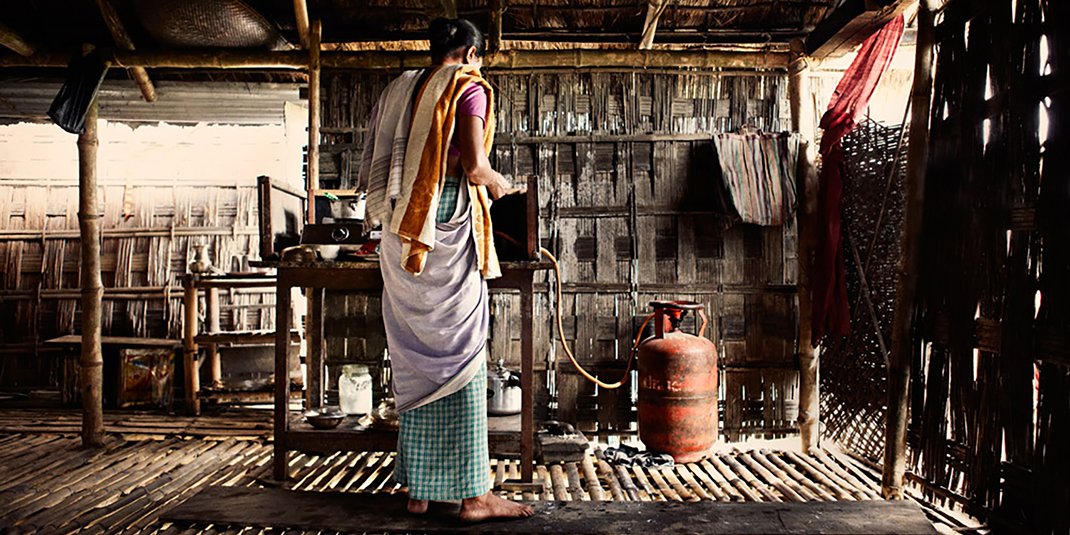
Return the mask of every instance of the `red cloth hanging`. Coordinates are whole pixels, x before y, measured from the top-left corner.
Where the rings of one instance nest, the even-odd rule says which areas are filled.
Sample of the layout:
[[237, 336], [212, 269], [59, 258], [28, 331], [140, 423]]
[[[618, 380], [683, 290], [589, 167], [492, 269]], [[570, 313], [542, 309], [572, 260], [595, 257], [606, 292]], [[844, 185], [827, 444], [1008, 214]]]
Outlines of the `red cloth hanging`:
[[822, 159], [819, 181], [817, 224], [817, 237], [811, 274], [812, 300], [812, 345], [816, 347], [824, 335], [845, 336], [850, 332], [850, 313], [846, 287], [843, 243], [841, 238], [843, 190], [842, 175], [843, 156], [842, 139], [855, 125], [856, 119], [866, 107], [882, 75], [889, 66], [903, 34], [904, 22], [903, 17], [896, 17], [862, 43], [857, 55], [839, 83], [821, 120], [820, 127], [824, 130], [819, 148]]

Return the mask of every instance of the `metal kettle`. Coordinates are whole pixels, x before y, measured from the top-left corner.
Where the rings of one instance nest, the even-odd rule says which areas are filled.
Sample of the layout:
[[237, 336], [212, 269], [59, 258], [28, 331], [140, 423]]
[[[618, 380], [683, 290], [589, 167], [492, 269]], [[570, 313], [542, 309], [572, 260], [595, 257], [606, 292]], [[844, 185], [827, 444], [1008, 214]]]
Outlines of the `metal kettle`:
[[499, 359], [495, 368], [487, 377], [488, 413], [492, 415], [510, 415], [519, 413], [521, 409], [521, 389], [520, 376], [504, 367], [504, 361]]

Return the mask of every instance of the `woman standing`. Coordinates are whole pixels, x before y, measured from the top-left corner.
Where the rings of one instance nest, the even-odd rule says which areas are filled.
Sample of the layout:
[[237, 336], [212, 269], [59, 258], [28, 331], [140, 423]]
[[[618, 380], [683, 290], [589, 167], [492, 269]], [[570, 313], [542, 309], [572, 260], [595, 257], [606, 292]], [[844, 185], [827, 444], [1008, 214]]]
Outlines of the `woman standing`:
[[405, 72], [385, 89], [373, 111], [361, 166], [361, 180], [368, 192], [368, 224], [383, 224], [380, 264], [384, 281], [383, 314], [393, 374], [393, 391], [401, 417], [395, 480], [409, 488], [409, 512], [426, 513], [429, 501], [462, 500], [461, 519], [471, 521], [532, 516], [531, 508], [492, 495], [487, 437], [486, 386], [486, 343], [489, 325], [486, 279], [500, 276], [489, 212], [490, 201], [510, 192], [509, 183], [491, 167], [488, 159], [494, 128], [491, 86], [479, 74], [485, 47], [482, 35], [469, 20], [436, 19], [429, 28], [433, 68]]

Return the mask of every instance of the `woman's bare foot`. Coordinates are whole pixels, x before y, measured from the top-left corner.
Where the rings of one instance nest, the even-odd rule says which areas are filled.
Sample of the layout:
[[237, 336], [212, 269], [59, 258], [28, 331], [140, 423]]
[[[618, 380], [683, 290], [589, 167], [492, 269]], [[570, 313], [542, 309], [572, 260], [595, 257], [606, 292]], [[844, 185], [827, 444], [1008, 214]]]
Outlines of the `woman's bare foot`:
[[429, 500], [418, 500], [410, 498], [407, 504], [407, 509], [409, 513], [416, 514], [425, 514], [428, 510], [429, 504]]
[[463, 500], [459, 516], [461, 520], [468, 522], [477, 522], [494, 519], [510, 519], [525, 518], [533, 516], [534, 512], [531, 507], [501, 498], [488, 492], [481, 496]]

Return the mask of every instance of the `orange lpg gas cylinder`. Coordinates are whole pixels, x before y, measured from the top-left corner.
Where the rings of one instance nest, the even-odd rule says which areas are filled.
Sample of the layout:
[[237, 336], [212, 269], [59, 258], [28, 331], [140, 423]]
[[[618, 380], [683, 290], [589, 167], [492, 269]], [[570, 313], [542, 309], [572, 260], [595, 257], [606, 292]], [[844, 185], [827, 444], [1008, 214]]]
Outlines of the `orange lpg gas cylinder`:
[[[708, 321], [702, 304], [683, 301], [655, 301], [650, 304], [654, 309], [655, 334], [643, 341], [638, 350], [638, 422], [640, 439], [651, 451], [671, 454], [676, 462], [691, 462], [699, 460], [716, 441], [718, 432], [717, 350], [715, 344], [704, 337]], [[702, 320], [698, 336], [679, 331], [681, 321], [688, 311], [695, 311]]]

